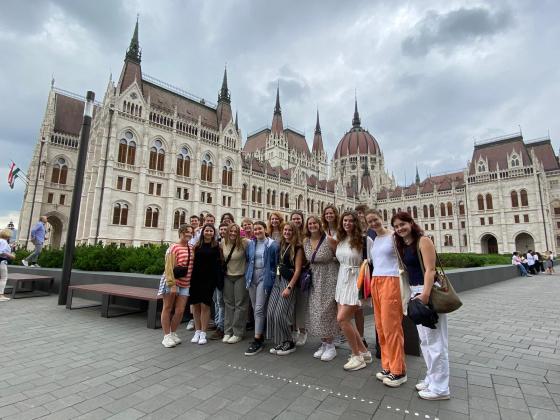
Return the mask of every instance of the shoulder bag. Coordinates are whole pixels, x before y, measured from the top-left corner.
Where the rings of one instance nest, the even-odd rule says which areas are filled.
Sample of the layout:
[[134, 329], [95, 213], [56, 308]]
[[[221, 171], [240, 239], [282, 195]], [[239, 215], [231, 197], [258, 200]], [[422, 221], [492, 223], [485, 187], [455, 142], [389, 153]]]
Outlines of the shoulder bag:
[[312, 255], [308, 264], [303, 268], [302, 267], [302, 272], [299, 279], [299, 283], [300, 287], [303, 292], [307, 292], [310, 288], [312, 286], [313, 276], [311, 268], [311, 264], [313, 264], [317, 253], [320, 247], [326, 236], [327, 235], [322, 235], [321, 239], [320, 239], [318, 244]]
[[[450, 281], [445, 273], [438, 255], [436, 251], [436, 264], [434, 282], [430, 295], [430, 302], [432, 306], [437, 313], [449, 313], [459, 309], [462, 305], [461, 301], [454, 289]], [[425, 269], [420, 248], [420, 240], [418, 240], [417, 249], [417, 253], [423, 274], [425, 273]]]

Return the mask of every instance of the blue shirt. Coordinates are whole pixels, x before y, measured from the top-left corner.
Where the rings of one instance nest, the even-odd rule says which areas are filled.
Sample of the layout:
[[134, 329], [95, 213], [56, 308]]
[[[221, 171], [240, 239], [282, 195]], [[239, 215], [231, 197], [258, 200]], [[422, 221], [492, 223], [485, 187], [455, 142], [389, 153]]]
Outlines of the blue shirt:
[[38, 221], [35, 225], [31, 231], [31, 241], [39, 244], [43, 244], [45, 240], [46, 231], [45, 226], [42, 222]]

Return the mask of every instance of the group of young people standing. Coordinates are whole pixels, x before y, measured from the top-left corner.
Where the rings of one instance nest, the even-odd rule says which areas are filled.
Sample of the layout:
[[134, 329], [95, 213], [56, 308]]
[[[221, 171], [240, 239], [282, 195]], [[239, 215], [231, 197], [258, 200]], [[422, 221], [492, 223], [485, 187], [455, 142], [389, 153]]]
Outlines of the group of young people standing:
[[[279, 213], [272, 212], [267, 222], [244, 219], [239, 227], [230, 213], [224, 214], [218, 233], [214, 225], [214, 216], [207, 216], [202, 226], [182, 225], [179, 230], [179, 241], [170, 247], [166, 256], [166, 269], [161, 281], [159, 293], [163, 295], [162, 325], [164, 333], [163, 346], [172, 347], [182, 342], [176, 332], [189, 299], [196, 330], [190, 342], [206, 345], [212, 303], [216, 301], [216, 314], [220, 312], [219, 301], [222, 296], [224, 309], [222, 339], [223, 343], [236, 344], [244, 338], [250, 302], [254, 318], [254, 336], [244, 355], [252, 356], [264, 350], [266, 338], [271, 341], [270, 353], [281, 356], [293, 353], [299, 345], [304, 345], [308, 335], [319, 338], [322, 343], [312, 356], [326, 362], [337, 357], [336, 342], [343, 335], [352, 352], [343, 367], [347, 371], [360, 370], [374, 361], [363, 337], [363, 307], [371, 302], [362, 296], [358, 281], [362, 264], [367, 260], [372, 267], [370, 283], [376, 331], [381, 351], [381, 369], [375, 376], [387, 386], [397, 387], [407, 381], [402, 322], [409, 296], [428, 303], [435, 273], [435, 248], [407, 212], [398, 212], [391, 220], [392, 231], [385, 227], [381, 213], [363, 206], [339, 214], [335, 206], [326, 206], [321, 216], [311, 215], [306, 218], [299, 210], [292, 213], [287, 223]], [[433, 400], [449, 399], [449, 369], [447, 343], [447, 318], [441, 313], [435, 330], [418, 325], [422, 352], [427, 365], [427, 375], [415, 386], [421, 398]], [[406, 291], [401, 290], [400, 270], [407, 270], [410, 281]]]

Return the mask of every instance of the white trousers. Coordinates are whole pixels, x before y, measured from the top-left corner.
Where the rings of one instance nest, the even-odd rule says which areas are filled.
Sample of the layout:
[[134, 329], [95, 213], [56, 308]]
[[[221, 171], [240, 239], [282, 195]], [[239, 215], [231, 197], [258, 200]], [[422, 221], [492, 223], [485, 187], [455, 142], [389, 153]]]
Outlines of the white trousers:
[[8, 266], [6, 263], [2, 262], [0, 264], [0, 295], [4, 293], [4, 290], [7, 282], [8, 276]]
[[[447, 314], [438, 314], [439, 319], [436, 325], [436, 329], [431, 329], [417, 324], [418, 335], [419, 334], [421, 350], [427, 367], [426, 375], [424, 380], [429, 386], [429, 391], [439, 395], [449, 395], [449, 376], [448, 337]], [[412, 295], [422, 292], [424, 286], [411, 286]]]

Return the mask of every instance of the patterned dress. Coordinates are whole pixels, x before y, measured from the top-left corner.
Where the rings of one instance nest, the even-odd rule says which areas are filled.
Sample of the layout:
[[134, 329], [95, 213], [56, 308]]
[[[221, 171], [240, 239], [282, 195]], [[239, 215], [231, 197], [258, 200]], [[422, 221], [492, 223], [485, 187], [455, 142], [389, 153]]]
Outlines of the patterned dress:
[[[321, 244], [317, 251], [313, 264], [311, 264], [311, 268], [313, 275], [312, 286], [309, 292], [309, 317], [307, 327], [311, 335], [318, 337], [325, 338], [337, 336], [340, 332], [337, 322], [337, 304], [335, 300], [335, 295], [339, 264], [334, 258], [335, 254], [329, 246], [326, 238]], [[305, 239], [304, 244], [304, 250], [307, 261], [311, 261], [313, 250], [309, 239]]]

